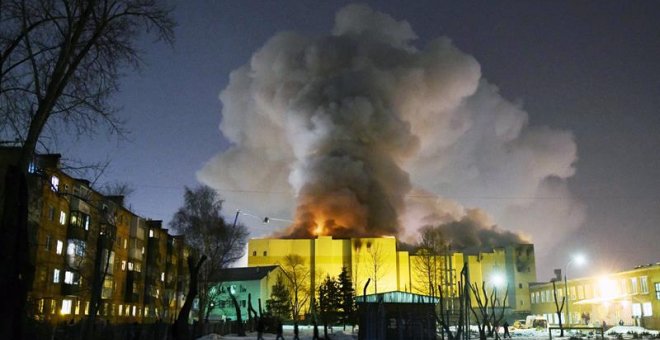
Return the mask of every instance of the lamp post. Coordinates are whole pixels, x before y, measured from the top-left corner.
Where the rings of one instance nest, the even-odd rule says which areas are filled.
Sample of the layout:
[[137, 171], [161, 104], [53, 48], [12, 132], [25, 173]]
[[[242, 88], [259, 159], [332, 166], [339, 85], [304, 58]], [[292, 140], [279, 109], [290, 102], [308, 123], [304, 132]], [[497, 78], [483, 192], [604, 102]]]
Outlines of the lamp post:
[[503, 292], [505, 300], [508, 296], [508, 285], [505, 274], [501, 272], [495, 272], [491, 277], [491, 282], [493, 286], [495, 300], [494, 303], [497, 302], [501, 304], [503, 309], [506, 305], [506, 301], [499, 301], [498, 293]]
[[583, 265], [586, 260], [584, 256], [579, 254], [572, 257], [566, 265], [564, 273], [564, 287], [565, 293], [564, 295], [566, 299], [566, 323], [569, 327], [571, 323], [570, 310], [570, 298], [568, 294], [567, 275], [567, 271], [569, 266], [574, 263], [577, 265]]

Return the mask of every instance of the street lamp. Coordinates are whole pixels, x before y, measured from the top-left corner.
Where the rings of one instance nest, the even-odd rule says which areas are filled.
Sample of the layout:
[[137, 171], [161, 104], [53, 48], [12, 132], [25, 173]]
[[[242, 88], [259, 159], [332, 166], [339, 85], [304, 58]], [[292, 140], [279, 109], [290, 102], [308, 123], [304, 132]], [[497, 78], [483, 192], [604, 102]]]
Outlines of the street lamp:
[[[492, 274], [491, 278], [491, 282], [493, 286], [493, 290], [495, 299], [495, 301], [500, 302], [498, 296], [498, 291], [500, 292], [504, 291], [504, 288], [508, 290], [508, 286], [506, 280], [506, 278], [504, 274], [500, 272], [496, 272]], [[507, 301], [502, 301], [501, 303], [503, 307], [505, 306], [506, 302]], [[506, 291], [504, 295], [505, 297], [507, 296]]]
[[574, 263], [579, 266], [583, 265], [587, 261], [583, 254], [577, 254], [571, 258], [565, 267], [564, 276], [564, 287], [565, 293], [564, 295], [566, 299], [566, 318], [567, 326], [570, 326], [571, 321], [570, 312], [570, 307], [569, 309], [570, 304], [568, 292], [567, 277], [567, 271], [569, 266]]
[[495, 288], [502, 288], [504, 285], [506, 280], [505, 279], [504, 275], [502, 273], [496, 272], [498, 273], [494, 273], [491, 278], [492, 283]]

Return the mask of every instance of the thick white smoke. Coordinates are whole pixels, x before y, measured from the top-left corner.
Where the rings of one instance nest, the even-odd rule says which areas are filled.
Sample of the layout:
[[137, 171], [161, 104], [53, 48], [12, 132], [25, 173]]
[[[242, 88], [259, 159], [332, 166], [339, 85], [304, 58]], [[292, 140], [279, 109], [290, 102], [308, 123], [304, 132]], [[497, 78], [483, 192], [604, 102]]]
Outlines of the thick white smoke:
[[552, 240], [579, 226], [584, 218], [583, 208], [566, 189], [566, 179], [575, 174], [576, 146], [571, 133], [544, 127], [529, 127], [527, 114], [521, 107], [502, 98], [496, 87], [482, 78], [478, 61], [454, 47], [448, 38], [439, 38], [422, 47], [414, 45], [417, 38], [410, 25], [362, 5], [350, 5], [338, 11], [332, 34], [314, 37], [294, 32], [276, 34], [242, 67], [231, 73], [228, 87], [219, 95], [223, 105], [221, 131], [233, 144], [210, 160], [197, 174], [201, 181], [221, 191], [221, 195], [229, 201], [265, 216], [292, 216], [297, 222], [284, 233], [293, 236], [328, 233], [339, 236], [396, 234], [412, 238], [421, 226], [443, 224], [450, 238], [480, 244], [495, 244], [497, 238], [513, 240], [517, 237], [501, 227], [535, 238], [541, 253], [552, 248]]

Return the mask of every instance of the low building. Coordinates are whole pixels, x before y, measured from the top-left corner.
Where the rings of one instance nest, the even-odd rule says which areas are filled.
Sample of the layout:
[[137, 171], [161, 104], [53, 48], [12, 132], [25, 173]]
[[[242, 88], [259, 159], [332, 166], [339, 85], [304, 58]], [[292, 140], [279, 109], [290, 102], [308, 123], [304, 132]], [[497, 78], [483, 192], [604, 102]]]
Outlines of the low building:
[[434, 297], [398, 291], [384, 293], [364, 295], [355, 300], [358, 307], [359, 339], [421, 339], [436, 339], [436, 305], [440, 299]]
[[559, 318], [555, 301], [561, 302], [567, 296], [567, 306], [562, 309], [562, 322], [566, 324], [567, 308], [571, 324], [592, 324], [599, 325], [603, 323], [610, 326], [622, 323], [626, 325], [636, 325], [651, 329], [660, 329], [660, 263], [637, 267], [631, 270], [597, 276], [579, 278], [568, 280], [566, 287], [558, 274], [554, 289], [552, 282], [535, 283], [530, 286], [530, 297], [532, 305], [532, 313], [545, 316], [551, 324], [559, 324]]
[[237, 320], [235, 307], [229, 294], [233, 294], [239, 306], [243, 321], [248, 318], [248, 311], [251, 302], [253, 308], [257, 313], [266, 311], [266, 301], [270, 298], [271, 288], [276, 283], [278, 276], [282, 274], [281, 269], [277, 266], [273, 265], [271, 266], [247, 267], [222, 269], [218, 278], [219, 282], [211, 288], [210, 295], [214, 296], [214, 304], [209, 319], [213, 320], [224, 319]]

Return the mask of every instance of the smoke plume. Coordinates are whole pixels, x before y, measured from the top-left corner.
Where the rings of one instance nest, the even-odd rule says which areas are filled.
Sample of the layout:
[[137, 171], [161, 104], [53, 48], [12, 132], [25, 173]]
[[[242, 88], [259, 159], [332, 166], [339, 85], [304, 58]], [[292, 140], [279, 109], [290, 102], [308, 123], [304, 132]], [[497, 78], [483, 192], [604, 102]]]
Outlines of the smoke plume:
[[[544, 228], [559, 234], [575, 228], [583, 221], [583, 210], [566, 189], [566, 179], [574, 174], [576, 146], [571, 133], [544, 127], [529, 127], [527, 114], [521, 106], [501, 98], [496, 87], [482, 78], [479, 64], [473, 57], [457, 49], [448, 38], [442, 37], [420, 47], [411, 25], [363, 5], [350, 5], [337, 12], [332, 34], [311, 36], [295, 32], [278, 33], [253, 55], [249, 63], [231, 72], [229, 84], [220, 95], [223, 106], [220, 129], [232, 145], [211, 159], [197, 175], [201, 181], [218, 189], [227, 200], [266, 216], [294, 216], [295, 223], [276, 234], [282, 237], [309, 237], [317, 235], [332, 235], [337, 237], [393, 235], [414, 239], [418, 227], [443, 224], [448, 238], [465, 247], [523, 241], [537, 229]], [[503, 231], [498, 224], [516, 232]]]

